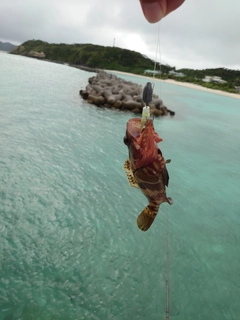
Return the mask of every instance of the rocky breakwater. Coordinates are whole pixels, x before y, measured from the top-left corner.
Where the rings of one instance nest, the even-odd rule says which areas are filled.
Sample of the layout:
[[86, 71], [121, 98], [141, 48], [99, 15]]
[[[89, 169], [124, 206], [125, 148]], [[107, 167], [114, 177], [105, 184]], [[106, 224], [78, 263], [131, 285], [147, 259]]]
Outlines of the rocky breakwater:
[[[86, 90], [80, 90], [81, 97], [89, 103], [95, 105], [99, 107], [107, 108], [116, 109], [123, 111], [128, 111], [132, 112], [136, 114], [141, 114], [144, 103], [142, 99], [143, 86], [127, 81], [116, 76], [103, 71], [99, 71], [96, 76], [89, 78], [88, 82], [89, 82], [85, 89]], [[157, 117], [170, 114], [171, 115], [176, 114], [165, 106], [164, 106], [163, 102], [157, 95], [153, 94], [152, 96], [152, 100], [149, 104], [151, 114]]]

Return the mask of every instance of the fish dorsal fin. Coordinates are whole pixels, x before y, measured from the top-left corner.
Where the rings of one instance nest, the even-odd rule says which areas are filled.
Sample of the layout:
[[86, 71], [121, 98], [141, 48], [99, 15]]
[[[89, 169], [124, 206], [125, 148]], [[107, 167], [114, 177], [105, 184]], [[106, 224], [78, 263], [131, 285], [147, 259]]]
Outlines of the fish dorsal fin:
[[160, 179], [159, 175], [154, 172], [154, 173], [149, 170], [148, 170], [145, 168], [139, 168], [141, 169], [137, 169], [134, 173], [138, 182], [145, 183], [154, 184], [158, 183]]
[[129, 182], [132, 187], [139, 188], [138, 185], [135, 180], [133, 173], [131, 169], [131, 167], [129, 159], [127, 159], [124, 164], [123, 169], [123, 171], [124, 169], [127, 176]]

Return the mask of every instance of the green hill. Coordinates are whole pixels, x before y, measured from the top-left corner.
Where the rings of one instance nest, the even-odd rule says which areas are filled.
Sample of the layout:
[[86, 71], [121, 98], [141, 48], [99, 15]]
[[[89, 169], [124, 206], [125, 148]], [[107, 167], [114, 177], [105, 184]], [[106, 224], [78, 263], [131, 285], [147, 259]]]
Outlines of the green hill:
[[143, 73], [147, 69], [153, 69], [154, 63], [152, 60], [138, 52], [133, 51], [116, 47], [108, 47], [90, 44], [52, 44], [39, 40], [30, 40], [15, 48], [11, 53], [25, 55], [32, 55], [28, 53], [38, 53], [43, 55], [38, 57], [53, 61], [66, 63], [94, 68], [123, 71], [139, 74]]

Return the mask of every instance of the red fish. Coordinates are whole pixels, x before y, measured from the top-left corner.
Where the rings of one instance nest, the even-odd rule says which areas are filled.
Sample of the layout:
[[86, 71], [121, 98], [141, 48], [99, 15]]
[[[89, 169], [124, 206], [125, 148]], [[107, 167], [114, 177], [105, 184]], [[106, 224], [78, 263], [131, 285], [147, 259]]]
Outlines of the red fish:
[[161, 151], [156, 144], [162, 140], [154, 130], [153, 121], [152, 119], [148, 119], [143, 127], [142, 126], [140, 118], [134, 118], [127, 121], [126, 134], [124, 138], [124, 143], [128, 146], [129, 152], [129, 158], [125, 161], [124, 166], [130, 185], [140, 189], [147, 198], [149, 202], [148, 206], [141, 212], [137, 219], [138, 227], [143, 231], [147, 231], [152, 224], [158, 212], [161, 203], [166, 202], [170, 204], [173, 203], [172, 199], [166, 196], [166, 190], [165, 186], [168, 186], [169, 178], [168, 172], [166, 168], [166, 163], [170, 162], [170, 160], [165, 161]]

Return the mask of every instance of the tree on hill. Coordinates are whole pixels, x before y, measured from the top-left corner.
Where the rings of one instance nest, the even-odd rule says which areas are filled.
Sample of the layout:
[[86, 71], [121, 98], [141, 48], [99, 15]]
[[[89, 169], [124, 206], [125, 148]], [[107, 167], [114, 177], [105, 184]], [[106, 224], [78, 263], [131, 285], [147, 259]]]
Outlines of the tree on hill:
[[141, 53], [116, 47], [108, 47], [90, 44], [52, 44], [39, 40], [30, 40], [25, 42], [14, 50], [11, 53], [26, 55], [31, 51], [40, 52], [44, 52], [46, 55], [46, 59], [56, 61], [85, 66], [93, 68], [100, 68], [117, 70], [135, 73], [144, 73], [144, 70], [153, 68], [153, 60], [143, 56]]

